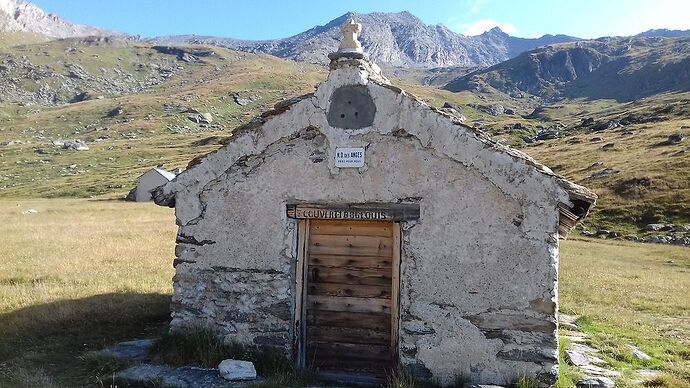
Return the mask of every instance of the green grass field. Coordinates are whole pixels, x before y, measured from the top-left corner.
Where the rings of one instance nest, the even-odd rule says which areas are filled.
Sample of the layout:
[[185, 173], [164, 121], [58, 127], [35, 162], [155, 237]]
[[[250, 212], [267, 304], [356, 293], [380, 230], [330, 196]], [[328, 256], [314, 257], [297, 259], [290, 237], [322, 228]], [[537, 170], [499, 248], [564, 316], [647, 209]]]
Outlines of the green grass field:
[[[175, 227], [172, 209], [113, 200], [52, 199], [48, 200], [0, 200], [0, 328], [0, 387], [75, 387], [98, 386], [107, 379], [109, 370], [84, 358], [86, 352], [123, 340], [161, 336], [165, 332], [170, 298]], [[583, 316], [579, 321], [608, 361], [625, 374], [618, 384], [625, 387], [634, 377], [632, 370], [644, 367], [664, 371], [656, 386], [690, 387], [690, 255], [688, 248], [579, 239], [563, 242], [561, 247], [560, 296], [562, 311]], [[631, 359], [625, 352], [626, 344], [635, 344], [654, 358], [643, 365]], [[21, 214], [33, 208], [37, 213]]]

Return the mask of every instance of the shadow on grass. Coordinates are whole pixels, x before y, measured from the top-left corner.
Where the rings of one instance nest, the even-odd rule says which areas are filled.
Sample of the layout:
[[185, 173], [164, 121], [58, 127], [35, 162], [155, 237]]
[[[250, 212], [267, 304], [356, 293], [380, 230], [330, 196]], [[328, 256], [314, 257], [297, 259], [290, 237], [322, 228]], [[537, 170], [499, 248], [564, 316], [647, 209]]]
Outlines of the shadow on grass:
[[169, 318], [170, 294], [109, 293], [80, 299], [64, 300], [28, 307], [0, 315], [0, 367], [0, 387], [9, 382], [15, 382], [10, 386], [32, 386], [18, 381], [12, 381], [20, 374], [25, 375], [28, 369], [48, 376], [60, 385], [73, 386], [93, 383], [94, 371], [89, 369], [83, 358], [84, 352], [100, 349], [116, 342], [133, 339], [159, 337], [166, 331]]

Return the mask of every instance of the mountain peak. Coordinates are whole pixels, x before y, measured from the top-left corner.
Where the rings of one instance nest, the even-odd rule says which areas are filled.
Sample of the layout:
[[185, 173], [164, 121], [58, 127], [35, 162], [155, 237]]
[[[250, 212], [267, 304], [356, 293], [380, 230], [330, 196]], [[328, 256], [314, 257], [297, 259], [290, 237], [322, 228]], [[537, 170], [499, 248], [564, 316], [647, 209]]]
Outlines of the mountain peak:
[[649, 37], [685, 37], [690, 36], [690, 30], [673, 30], [664, 28], [662, 29], [651, 29], [647, 31], [641, 33], [636, 36]]
[[510, 36], [508, 34], [503, 31], [500, 27], [496, 26], [485, 32], [481, 35], [499, 36], [504, 37]]
[[100, 36], [113, 34], [97, 28], [87, 26], [77, 25], [63, 19], [58, 15], [47, 13], [40, 8], [33, 4], [22, 0], [0, 0], [0, 32], [26, 32], [39, 34], [52, 38], [64, 38], [95, 35]]

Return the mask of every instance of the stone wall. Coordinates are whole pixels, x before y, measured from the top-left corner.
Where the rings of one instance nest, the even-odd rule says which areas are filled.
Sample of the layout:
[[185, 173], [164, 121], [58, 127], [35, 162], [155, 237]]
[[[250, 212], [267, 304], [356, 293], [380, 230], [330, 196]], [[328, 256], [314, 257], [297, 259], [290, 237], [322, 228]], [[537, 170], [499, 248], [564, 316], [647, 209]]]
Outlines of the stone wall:
[[191, 268], [186, 269], [184, 265], [178, 268], [174, 281], [174, 294], [172, 302], [172, 312], [171, 331], [182, 331], [189, 328], [208, 328], [223, 335], [226, 343], [238, 343], [274, 348], [288, 356], [291, 349], [290, 344], [293, 308], [290, 286], [290, 274], [272, 270], [250, 270], [218, 266], [214, 266], [210, 269]]
[[[400, 362], [413, 368], [421, 377], [433, 377], [446, 384], [461, 375], [480, 383], [505, 384], [522, 375], [553, 378], [557, 362], [556, 324], [558, 240], [558, 202], [569, 203], [568, 194], [550, 172], [519, 153], [502, 149], [392, 87], [367, 81], [367, 69], [352, 67], [332, 70], [328, 82], [321, 85], [314, 96], [300, 102], [251, 131], [239, 134], [237, 138], [165, 187], [164, 192], [175, 194], [177, 222], [179, 226], [172, 328], [209, 325], [229, 341], [278, 347], [289, 354], [294, 348], [296, 221], [286, 217], [285, 204], [297, 202], [332, 203], [420, 203], [421, 219], [404, 224], [401, 269]], [[366, 84], [377, 107], [373, 126], [350, 131], [329, 126], [326, 117], [329, 97], [339, 85]], [[358, 169], [337, 169], [333, 162], [336, 146], [366, 147], [366, 166]]]

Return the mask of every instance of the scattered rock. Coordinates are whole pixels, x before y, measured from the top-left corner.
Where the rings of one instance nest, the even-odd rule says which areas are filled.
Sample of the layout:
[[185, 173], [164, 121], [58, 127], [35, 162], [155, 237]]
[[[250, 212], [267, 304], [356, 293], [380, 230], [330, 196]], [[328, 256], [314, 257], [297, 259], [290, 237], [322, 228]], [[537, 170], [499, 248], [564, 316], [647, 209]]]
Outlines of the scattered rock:
[[505, 109], [502, 105], [498, 104], [491, 106], [487, 108], [482, 109], [482, 111], [491, 115], [496, 116], [500, 115], [505, 113]]
[[145, 360], [148, 356], [150, 351], [156, 340], [152, 339], [145, 339], [141, 340], [137, 340], [122, 342], [97, 352], [95, 354], [119, 360]]
[[685, 138], [682, 134], [676, 133], [677, 134], [673, 134], [668, 137], [667, 142], [669, 144], [676, 144], [681, 142], [685, 140]]
[[671, 243], [674, 245], [685, 246], [690, 246], [690, 237], [679, 237], [681, 238], [676, 238], [671, 241]]
[[255, 368], [252, 362], [228, 359], [226, 359], [219, 364], [218, 369], [221, 376], [225, 379], [231, 381], [241, 381], [254, 380], [257, 376]]
[[537, 133], [534, 138], [536, 140], [549, 140], [558, 139], [560, 136], [558, 131], [554, 129], [550, 128], [546, 129], [543, 129], [537, 132]]
[[510, 115], [514, 115], [515, 113], [516, 112], [512, 109], [508, 108], [507, 107], [504, 111], [505, 114]]
[[81, 92], [76, 95], [69, 100], [70, 103], [76, 103], [86, 101], [93, 99], [93, 97], [90, 93], [86, 92]]
[[539, 106], [534, 109], [529, 115], [525, 116], [524, 117], [524, 118], [529, 119], [540, 119], [544, 120], [548, 118], [548, 111], [547, 107], [543, 106]]
[[585, 366], [590, 364], [590, 362], [585, 354], [572, 350], [566, 350], [566, 357], [568, 361], [571, 365], [578, 366]]
[[620, 372], [609, 369], [595, 365], [591, 364], [585, 366], [579, 367], [586, 375], [591, 376], [598, 376], [602, 377], [611, 378], [619, 377], [621, 374]]
[[482, 384], [476, 385], [477, 384], [473, 385], [466, 386], [469, 388], [505, 388], [504, 386], [494, 385], [488, 385]]
[[462, 113], [462, 110], [457, 106], [449, 102], [445, 102], [443, 106], [442, 105], [442, 109], [447, 109], [456, 111], [458, 113]]
[[610, 120], [606, 122], [599, 124], [594, 127], [594, 131], [596, 132], [614, 129], [620, 126], [620, 122], [615, 120]]
[[180, 56], [180, 60], [181, 60], [188, 63], [192, 63], [197, 61], [198, 59], [197, 57], [191, 54], [185, 52]]
[[638, 348], [632, 345], [628, 345], [628, 350], [629, 348], [631, 352], [633, 357], [634, 358], [638, 360], [645, 361], [651, 360], [650, 356], [643, 352]]
[[194, 367], [180, 367], [162, 376], [160, 380], [160, 387], [165, 388], [216, 388], [227, 387], [228, 383], [226, 380], [221, 377], [217, 369], [209, 369]]
[[648, 224], [642, 229], [645, 231], [659, 231], [663, 229], [666, 225], [664, 224]]
[[[69, 140], [62, 142], [61, 148], [66, 149], [66, 150], [83, 151], [89, 150], [89, 148], [85, 143], [80, 140]], [[52, 143], [55, 144], [55, 142]]]
[[109, 111], [106, 115], [106, 117], [110, 118], [119, 116], [123, 114], [124, 113], [124, 109], [122, 107], [118, 107]]
[[19, 145], [24, 144], [24, 142], [20, 140], [16, 140], [14, 141], [9, 141], [0, 143], [0, 146], [8, 146]]
[[130, 386], [148, 386], [148, 384], [154, 383], [160, 380], [165, 374], [169, 373], [172, 369], [165, 366], [147, 364], [135, 365], [115, 374], [114, 379], [119, 385]]
[[191, 114], [187, 116], [189, 120], [194, 122], [198, 124], [209, 124], [213, 122], [213, 118], [211, 114], [212, 113], [197, 113], [195, 114]]
[[245, 106], [250, 104], [260, 99], [261, 97], [257, 95], [251, 95], [247, 97], [242, 96], [238, 93], [233, 93], [233, 98], [235, 102], [236, 103], [241, 106]]
[[615, 175], [617, 174], [621, 171], [609, 168], [606, 168], [602, 170], [594, 173], [590, 176], [590, 178], [594, 179]]
[[601, 229], [597, 231], [594, 234], [595, 237], [606, 236], [612, 234], [612, 231], [611, 231], [607, 229]]
[[189, 112], [189, 108], [183, 105], [173, 104], [169, 104], [165, 103], [167, 104], [163, 104], [162, 111], [166, 114], [184, 113]]
[[[448, 102], [445, 102], [443, 106], [442, 106], [440, 110], [444, 112], [452, 115], [458, 118], [459, 121], [462, 122], [466, 121], [466, 118], [462, 113], [460, 108]], [[276, 105], [276, 109], [278, 108]]]
[[577, 382], [576, 387], [579, 388], [612, 388], [615, 386], [613, 381], [609, 378], [605, 377], [595, 377], [589, 376], [584, 378]]
[[594, 119], [591, 117], [587, 117], [589, 118], [585, 118], [581, 119], [581, 125], [585, 126], [594, 124]]

